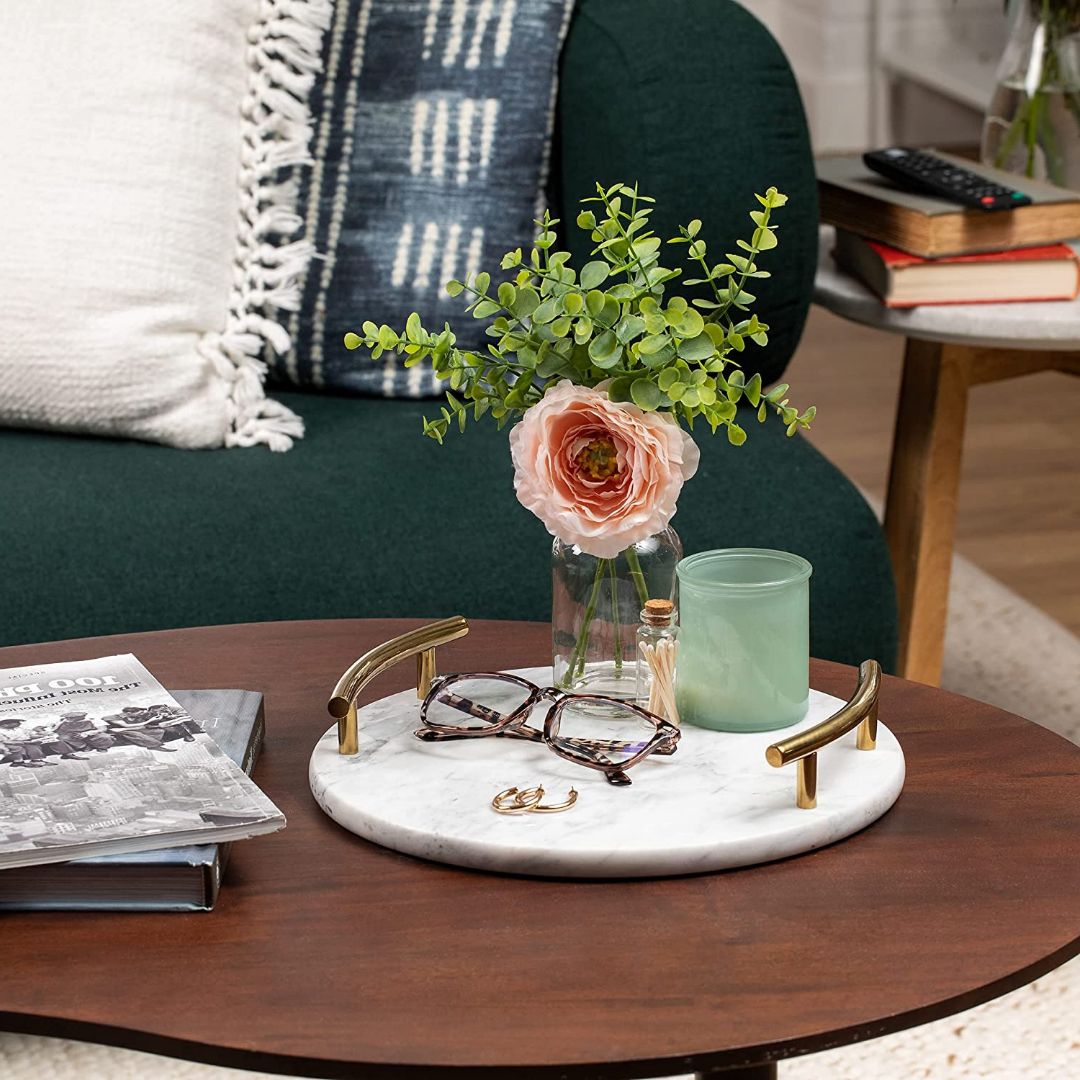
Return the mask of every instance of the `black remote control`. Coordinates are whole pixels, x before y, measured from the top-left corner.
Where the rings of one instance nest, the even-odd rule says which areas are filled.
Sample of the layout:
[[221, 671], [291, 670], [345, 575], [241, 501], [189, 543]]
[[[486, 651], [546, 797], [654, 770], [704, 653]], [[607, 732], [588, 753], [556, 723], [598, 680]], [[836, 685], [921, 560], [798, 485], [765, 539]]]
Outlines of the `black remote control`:
[[971, 207], [989, 211], [1011, 209], [1032, 204], [1031, 198], [1022, 192], [1011, 189], [927, 151], [900, 147], [889, 148], [865, 153], [862, 159], [867, 167], [903, 187], [931, 194]]

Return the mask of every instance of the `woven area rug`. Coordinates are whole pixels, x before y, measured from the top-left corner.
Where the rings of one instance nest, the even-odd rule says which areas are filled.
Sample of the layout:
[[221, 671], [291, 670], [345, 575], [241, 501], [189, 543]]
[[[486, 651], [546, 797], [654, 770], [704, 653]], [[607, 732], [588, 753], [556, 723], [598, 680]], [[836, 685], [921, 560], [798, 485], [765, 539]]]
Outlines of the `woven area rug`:
[[[887, 1037], [787, 1062], [780, 1067], [781, 1080], [1019, 1080], [1073, 1080], [1080, 1075], [1080, 958], [1020, 990], [967, 1012]], [[1062, 626], [961, 557], [954, 561], [943, 685], [949, 689], [1026, 716], [1080, 743], [1080, 640]], [[0, 1075], [9, 1080], [232, 1080], [260, 1077], [270, 1080], [270, 1075], [219, 1068], [71, 1041], [34, 1036], [0, 1035]], [[1041, 676], [1047, 671], [1055, 672], [1053, 682]]]

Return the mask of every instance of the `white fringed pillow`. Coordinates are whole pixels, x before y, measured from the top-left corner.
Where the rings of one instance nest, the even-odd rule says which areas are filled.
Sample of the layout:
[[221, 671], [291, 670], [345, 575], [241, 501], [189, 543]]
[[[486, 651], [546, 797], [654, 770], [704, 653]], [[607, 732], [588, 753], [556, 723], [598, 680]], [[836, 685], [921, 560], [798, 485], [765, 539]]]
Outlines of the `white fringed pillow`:
[[263, 349], [284, 351], [290, 343], [277, 318], [298, 303], [296, 281], [310, 255], [294, 205], [295, 190], [278, 182], [279, 168], [306, 162], [311, 125], [306, 103], [331, 10], [330, 0], [6, 0], [0, 7], [5, 56], [0, 66], [0, 99], [3, 103], [3, 150], [0, 156], [0, 202], [4, 223], [0, 254], [0, 424], [138, 438], [184, 448], [265, 445], [284, 451], [303, 431], [301, 419], [263, 394]]

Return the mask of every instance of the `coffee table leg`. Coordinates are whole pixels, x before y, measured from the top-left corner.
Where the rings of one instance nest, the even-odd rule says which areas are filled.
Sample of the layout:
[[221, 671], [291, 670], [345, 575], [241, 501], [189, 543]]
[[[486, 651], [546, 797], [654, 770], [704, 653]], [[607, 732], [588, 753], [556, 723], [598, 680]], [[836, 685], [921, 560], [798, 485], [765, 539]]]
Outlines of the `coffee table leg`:
[[940, 681], [959, 480], [967, 402], [975, 350], [965, 346], [908, 339], [906, 350], [892, 453], [884, 526], [896, 581], [900, 633], [898, 670], [904, 677], [932, 685]]
[[695, 1080], [777, 1080], [777, 1065], [773, 1063], [740, 1067], [730, 1069], [716, 1069], [701, 1071], [695, 1074]]

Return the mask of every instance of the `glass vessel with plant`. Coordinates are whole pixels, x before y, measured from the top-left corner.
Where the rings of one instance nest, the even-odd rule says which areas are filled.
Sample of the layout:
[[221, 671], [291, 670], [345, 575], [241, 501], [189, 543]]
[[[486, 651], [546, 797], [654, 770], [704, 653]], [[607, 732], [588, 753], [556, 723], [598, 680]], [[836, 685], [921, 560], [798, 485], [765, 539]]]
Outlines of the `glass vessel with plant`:
[[985, 163], [1064, 186], [1080, 186], [1080, 0], [1006, 0], [1011, 19], [1010, 37], [997, 72], [997, 85], [984, 125], [981, 157]]
[[633, 651], [640, 610], [648, 598], [674, 598], [674, 569], [682, 548], [669, 526], [682, 485], [696, 470], [700, 453], [689, 433], [699, 421], [737, 447], [748, 438], [739, 416], [739, 403], [750, 405], [760, 423], [773, 413], [792, 435], [813, 420], [814, 407], [801, 412], [789, 403], [786, 383], [766, 392], [758, 373], [747, 377], [736, 359], [751, 345], [765, 346], [769, 327], [751, 313], [753, 280], [769, 277], [757, 258], [778, 245], [773, 215], [788, 200], [774, 188], [757, 197], [749, 239], [736, 240], [737, 251], [711, 257], [698, 219], [681, 226], [667, 244], [683, 248], [696, 273], [682, 284], [707, 287], [707, 295], [690, 299], [670, 292], [684, 271], [661, 264], [664, 243], [648, 226], [654, 202], [635, 185], [616, 182], [584, 200], [576, 225], [591, 235], [593, 258], [576, 271], [569, 252], [557, 250], [557, 219], [544, 212], [532, 250], [507, 252], [500, 263], [508, 278], [495, 286], [488, 272], [446, 284], [451, 296], [462, 295], [473, 318], [490, 318], [487, 350], [461, 350], [450, 327], [429, 331], [414, 312], [401, 330], [369, 321], [345, 337], [346, 348], [367, 348], [374, 360], [393, 350], [408, 368], [427, 359], [448, 389], [438, 415], [424, 419], [423, 433], [441, 443], [449, 431], [490, 415], [500, 428], [516, 420], [509, 437], [518, 500], [541, 520], [554, 537], [554, 651], [556, 684], [634, 696]]

